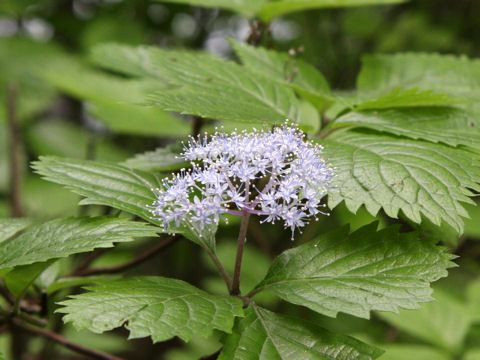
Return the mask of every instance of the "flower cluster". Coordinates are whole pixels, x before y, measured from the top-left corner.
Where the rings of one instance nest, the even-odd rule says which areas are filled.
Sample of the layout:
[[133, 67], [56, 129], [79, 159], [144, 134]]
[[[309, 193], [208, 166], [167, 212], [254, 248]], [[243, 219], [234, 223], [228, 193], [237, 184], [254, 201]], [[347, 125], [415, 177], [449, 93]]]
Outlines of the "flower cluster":
[[330, 185], [334, 170], [321, 158], [322, 147], [305, 141], [304, 136], [296, 127], [285, 126], [268, 131], [257, 131], [226, 134], [217, 132], [209, 140], [207, 136], [190, 139], [181, 157], [192, 162], [192, 169], [182, 171], [164, 182], [162, 189], [155, 189], [157, 198], [152, 207], [153, 216], [161, 221], [169, 232], [187, 222], [202, 229], [208, 224], [218, 223], [223, 214], [243, 215], [248, 213], [264, 216], [263, 221], [273, 223], [277, 220], [283, 220], [285, 227], [292, 229], [292, 237], [296, 228], [305, 226], [310, 218], [325, 213], [321, 211], [321, 198], [325, 196]]

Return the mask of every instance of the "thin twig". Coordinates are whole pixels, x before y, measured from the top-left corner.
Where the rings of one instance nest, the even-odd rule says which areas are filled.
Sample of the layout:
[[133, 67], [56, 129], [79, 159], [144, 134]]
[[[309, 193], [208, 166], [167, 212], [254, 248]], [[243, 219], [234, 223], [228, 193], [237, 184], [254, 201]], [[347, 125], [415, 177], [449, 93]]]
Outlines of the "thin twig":
[[206, 248], [205, 249], [215, 265], [219, 271], [225, 282], [228, 290], [230, 291], [230, 290], [232, 286], [232, 280], [230, 276], [218, 258], [210, 249]]
[[193, 116], [192, 119], [192, 136], [195, 137], [199, 135], [204, 124], [204, 119], [198, 116]]
[[[233, 279], [232, 286], [230, 290], [230, 295], [240, 295], [240, 277], [242, 260], [243, 256], [243, 252], [246, 241], [246, 237], [250, 215], [251, 214], [245, 211], [242, 217], [238, 239], [236, 259]], [[248, 186], [246, 192], [248, 195]]]
[[93, 252], [89, 254], [89, 256], [84, 259], [77, 267], [73, 272], [71, 276], [76, 276], [73, 273], [77, 273], [81, 272], [85, 270], [97, 259], [102, 255], [109, 250], [111, 250], [111, 248], [100, 248], [98, 249], [97, 249]]
[[96, 359], [105, 360], [125, 360], [121, 358], [113, 355], [112, 355], [88, 348], [78, 344], [71, 342], [67, 339], [60, 335], [52, 331], [44, 329], [40, 329], [31, 327], [24, 324], [20, 321], [14, 319], [13, 324], [21, 329], [34, 335], [38, 335], [52, 340], [61, 345], [77, 353], [85, 355]]
[[6, 102], [8, 123], [9, 125], [10, 151], [10, 188], [11, 186], [10, 198], [12, 217], [23, 217], [21, 186], [22, 186], [22, 175], [20, 165], [20, 138], [18, 126], [16, 109], [17, 103], [17, 88], [12, 82], [8, 88], [7, 98]]
[[102, 274], [112, 274], [122, 272], [150, 259], [178, 240], [178, 236], [174, 235], [167, 239], [161, 242], [161, 243], [132, 260], [123, 264], [117, 266], [107, 267], [102, 267], [77, 271], [72, 272], [68, 277], [81, 276], [88, 276]]

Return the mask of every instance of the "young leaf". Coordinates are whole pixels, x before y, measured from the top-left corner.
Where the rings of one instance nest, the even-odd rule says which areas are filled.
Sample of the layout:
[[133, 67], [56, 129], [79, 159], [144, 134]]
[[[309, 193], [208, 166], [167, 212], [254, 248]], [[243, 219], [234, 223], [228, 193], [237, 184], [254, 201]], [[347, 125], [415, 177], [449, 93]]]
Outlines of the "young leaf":
[[453, 353], [461, 351], [465, 338], [470, 327], [473, 313], [469, 313], [468, 307], [449, 293], [436, 289], [434, 295], [436, 301], [426, 304], [419, 311], [411, 311], [403, 310], [398, 314], [382, 313], [378, 313], [378, 315], [399, 329], [430, 343]]
[[263, 20], [267, 22], [277, 16], [299, 11], [323, 8], [348, 7], [374, 5], [384, 5], [404, 2], [407, 0], [279, 0], [277, 1], [271, 1], [266, 3], [258, 13], [258, 16]]
[[372, 223], [350, 234], [348, 225], [338, 230], [329, 233], [296, 248], [286, 251], [277, 257], [263, 281], [255, 287], [257, 292], [264, 289], [272, 291], [284, 300], [307, 307], [322, 314], [335, 317], [339, 311], [368, 319], [371, 310], [396, 311], [399, 307], [411, 309], [418, 308], [418, 303], [432, 300], [429, 283], [447, 275], [446, 269], [455, 265], [450, 260], [456, 256], [445, 253], [443, 248], [435, 246], [430, 240], [419, 240], [416, 233], [398, 233], [398, 227], [392, 227], [376, 232], [377, 223]]
[[292, 121], [300, 121], [299, 110], [299, 103], [292, 90], [268, 78], [249, 71], [244, 67], [230, 61], [225, 61], [203, 53], [164, 50], [157, 48], [150, 48], [151, 63], [158, 71], [167, 76], [172, 83], [180, 87], [180, 89], [158, 92], [150, 96], [150, 102], [164, 110], [173, 111], [222, 120], [226, 120], [264, 123], [284, 123], [287, 118]]
[[40, 157], [40, 161], [34, 162], [32, 167], [47, 180], [63, 185], [74, 192], [85, 197], [79, 204], [93, 204], [110, 206], [138, 216], [159, 225], [158, 221], [152, 220], [152, 214], [148, 208], [155, 200], [155, 196], [152, 190], [161, 186], [159, 178], [152, 174], [138, 170], [134, 170], [118, 165], [92, 161], [50, 157]]
[[382, 207], [388, 216], [396, 218], [400, 209], [412, 221], [420, 224], [422, 214], [437, 225], [443, 220], [459, 232], [463, 232], [463, 221], [461, 216], [467, 217], [467, 213], [460, 202], [473, 202], [468, 198], [474, 193], [468, 189], [479, 191], [480, 187], [478, 183], [480, 176], [480, 154], [460, 148], [452, 148], [445, 145], [412, 140], [365, 131], [353, 130], [333, 133], [323, 144], [325, 156], [335, 168], [334, 188], [329, 192], [329, 205], [332, 209], [343, 200], [349, 210], [355, 213], [361, 205], [365, 205], [366, 209], [374, 216]]
[[0, 243], [8, 239], [29, 226], [33, 222], [29, 219], [23, 218], [0, 218]]
[[114, 218], [100, 217], [93, 218], [85, 217], [81, 218], [69, 218], [53, 220], [30, 228], [20, 236], [0, 243], [0, 269], [21, 265], [26, 265], [64, 257], [77, 253], [87, 252], [99, 247], [112, 247], [115, 242], [131, 241], [135, 237], [151, 237], [157, 235], [158, 230], [144, 223]]
[[218, 360], [288, 360], [292, 359], [315, 360], [333, 359], [338, 360], [368, 360], [377, 358], [384, 352], [350, 337], [332, 333], [312, 323], [307, 322], [301, 319], [279, 315], [253, 304], [246, 312], [245, 318], [237, 319], [233, 333], [225, 338], [224, 347]]
[[96, 287], [87, 288], [90, 292], [72, 296], [72, 299], [61, 302], [62, 308], [56, 311], [67, 314], [63, 317], [65, 322], [72, 322], [77, 329], [88, 329], [96, 333], [101, 333], [124, 325], [130, 332], [130, 338], [138, 338], [150, 336], [154, 342], [164, 341], [176, 336], [188, 342], [196, 333], [208, 338], [214, 328], [226, 332], [231, 332], [235, 316], [243, 316], [242, 303], [239, 298], [213, 296], [185, 282], [179, 280], [160, 277], [149, 277], [145, 276], [122, 280], [98, 282]]
[[280, 53], [262, 48], [249, 45], [235, 41], [231, 41], [232, 46], [246, 68], [263, 76], [266, 76], [280, 83], [291, 87], [302, 96], [320, 108], [324, 107], [326, 103], [331, 101], [332, 97], [328, 83], [320, 72], [316, 68], [300, 59], [297, 59], [285, 53]]

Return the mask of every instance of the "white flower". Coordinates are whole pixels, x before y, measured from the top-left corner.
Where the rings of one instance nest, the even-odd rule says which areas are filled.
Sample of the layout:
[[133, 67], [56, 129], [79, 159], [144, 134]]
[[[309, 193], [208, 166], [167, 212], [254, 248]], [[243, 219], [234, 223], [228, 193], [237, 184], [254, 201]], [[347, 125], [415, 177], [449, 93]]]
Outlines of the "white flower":
[[263, 222], [273, 222], [280, 219], [292, 230], [292, 238], [295, 229], [306, 225], [311, 217], [325, 213], [318, 210], [322, 206], [320, 201], [326, 194], [331, 185], [333, 170], [321, 156], [323, 147], [304, 140], [303, 134], [295, 127], [284, 126], [275, 128], [271, 131], [235, 132], [229, 135], [216, 132], [209, 141], [207, 137], [190, 138], [181, 157], [192, 162], [192, 169], [188, 171], [183, 170], [178, 174], [165, 181], [163, 188], [154, 190], [157, 198], [151, 209], [154, 217], [161, 220], [167, 230], [172, 231], [184, 222], [193, 222], [202, 228], [207, 224], [218, 223], [223, 214], [241, 215], [248, 213], [264, 216]]

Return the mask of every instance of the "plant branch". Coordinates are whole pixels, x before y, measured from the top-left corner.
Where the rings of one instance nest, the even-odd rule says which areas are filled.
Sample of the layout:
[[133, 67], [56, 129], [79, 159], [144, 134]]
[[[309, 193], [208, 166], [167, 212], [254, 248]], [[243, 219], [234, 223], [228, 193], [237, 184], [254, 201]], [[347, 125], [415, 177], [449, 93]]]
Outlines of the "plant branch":
[[8, 88], [6, 101], [8, 124], [10, 143], [10, 186], [11, 190], [10, 194], [10, 198], [12, 217], [23, 217], [21, 186], [22, 186], [22, 175], [20, 165], [20, 137], [19, 133], [16, 108], [18, 95], [17, 88], [12, 82]]
[[230, 290], [232, 286], [232, 280], [230, 276], [218, 258], [210, 249], [206, 248], [205, 249], [215, 265], [219, 271], [219, 272], [223, 278], [229, 291], [231, 291]]
[[[250, 213], [245, 211], [242, 217], [238, 239], [237, 252], [233, 279], [232, 286], [230, 290], [230, 295], [240, 295], [240, 279], [241, 267], [243, 255], [244, 248], [246, 241], [246, 237], [248, 226]], [[248, 188], [247, 191], [248, 195]]]
[[173, 235], [156, 246], [147, 251], [136, 258], [123, 264], [117, 266], [107, 267], [103, 267], [81, 270], [76, 270], [69, 275], [70, 277], [79, 276], [87, 276], [103, 274], [112, 274], [122, 272], [150, 259], [177, 241], [179, 237], [177, 235]]
[[49, 330], [30, 327], [15, 319], [13, 321], [14, 325], [29, 333], [40, 336], [50, 339], [63, 346], [77, 353], [85, 355], [95, 359], [106, 360], [125, 360], [121, 358], [113, 355], [112, 355], [88, 348], [78, 344], [73, 343], [59, 334]]
[[268, 26], [263, 22], [259, 20], [255, 20], [251, 23], [250, 32], [246, 40], [248, 44], [256, 46], [259, 45], [262, 40], [264, 35], [267, 30]]

